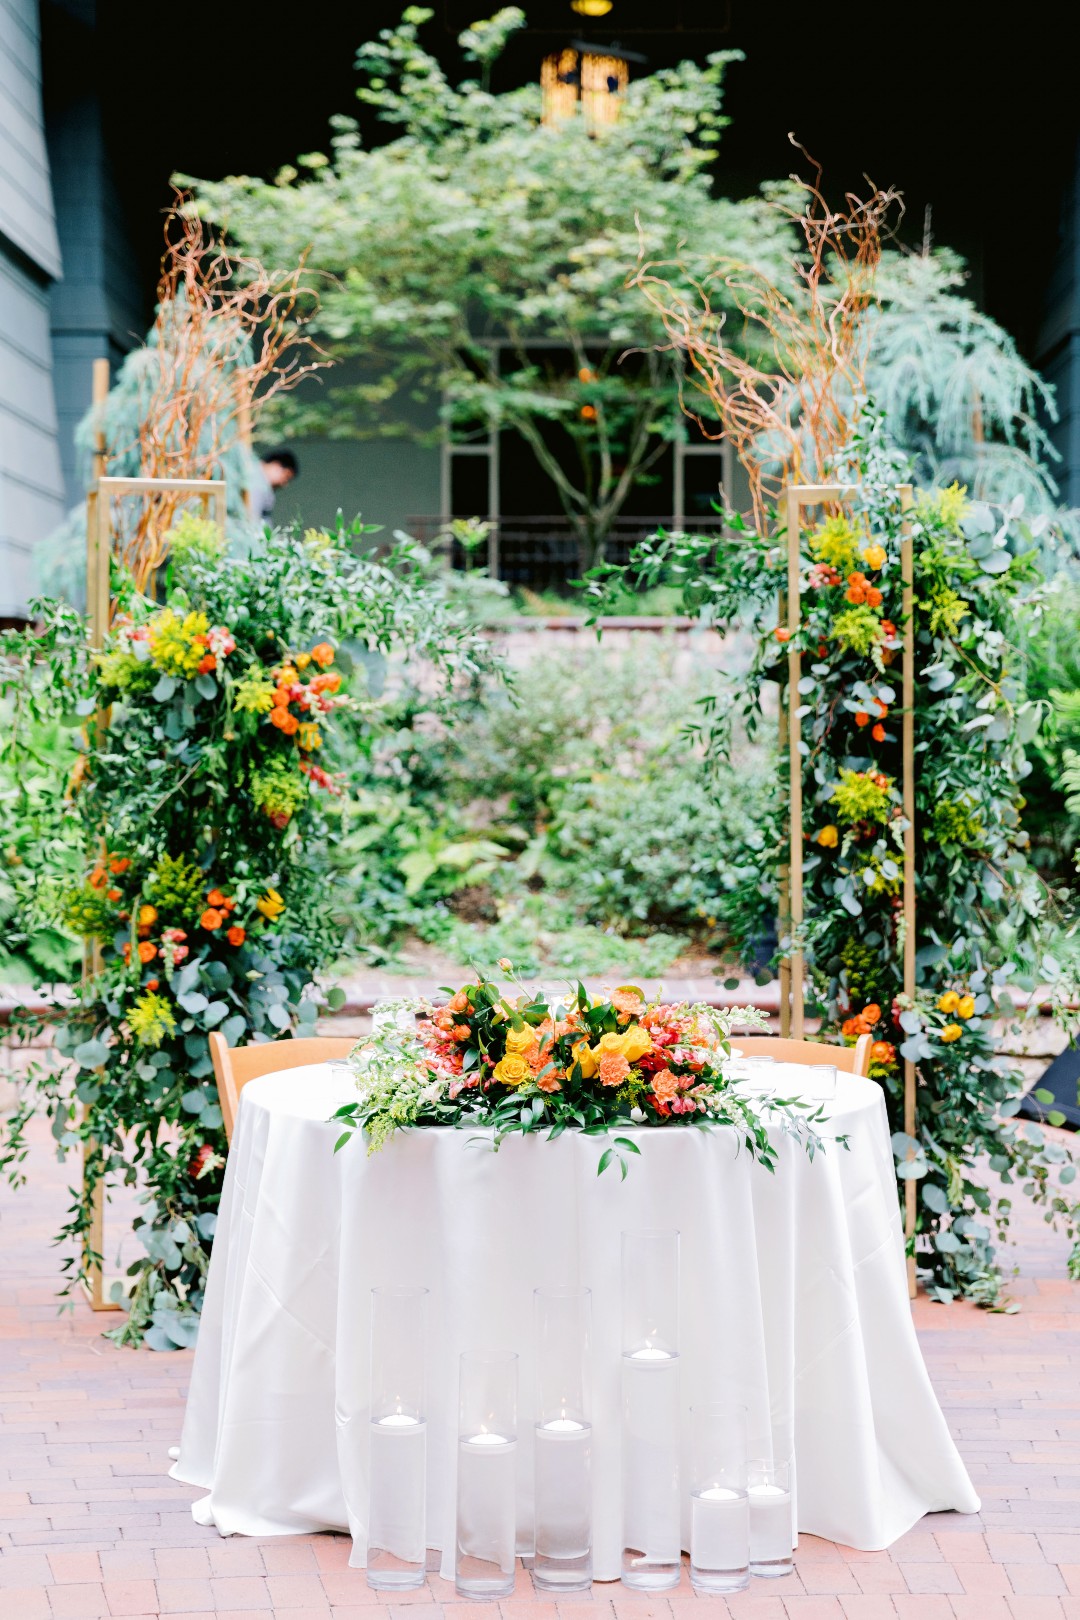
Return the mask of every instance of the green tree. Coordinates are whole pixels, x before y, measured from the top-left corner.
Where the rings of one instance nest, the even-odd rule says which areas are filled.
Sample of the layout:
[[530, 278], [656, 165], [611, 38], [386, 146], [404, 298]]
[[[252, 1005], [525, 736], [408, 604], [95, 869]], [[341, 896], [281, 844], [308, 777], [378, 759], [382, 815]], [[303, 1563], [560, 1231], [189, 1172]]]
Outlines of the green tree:
[[426, 400], [456, 437], [508, 429], [521, 436], [548, 477], [587, 561], [595, 558], [634, 485], [648, 477], [670, 441], [687, 430], [678, 406], [683, 361], [664, 348], [662, 323], [626, 279], [640, 252], [659, 258], [680, 250], [687, 278], [719, 256], [764, 268], [780, 264], [787, 252], [788, 224], [763, 198], [735, 202], [715, 195], [711, 174], [724, 118], [720, 110], [729, 52], [643, 77], [630, 85], [618, 122], [593, 137], [579, 116], [552, 127], [542, 124], [539, 86], [494, 93], [486, 87], [494, 57], [521, 14], [508, 11], [461, 36], [467, 53], [482, 64], [483, 80], [452, 85], [417, 36], [430, 12], [410, 7], [400, 25], [359, 51], [360, 97], [398, 132], [387, 144], [365, 150], [353, 119], [337, 117], [331, 155], [307, 154], [271, 181], [246, 177], [194, 182], [200, 210], [223, 226], [238, 245], [271, 267], [295, 264], [310, 248], [309, 267], [327, 277], [311, 330], [334, 360], [361, 362], [364, 381], [331, 381], [317, 402], [288, 406], [292, 431], [360, 438], [411, 432], [395, 405]]

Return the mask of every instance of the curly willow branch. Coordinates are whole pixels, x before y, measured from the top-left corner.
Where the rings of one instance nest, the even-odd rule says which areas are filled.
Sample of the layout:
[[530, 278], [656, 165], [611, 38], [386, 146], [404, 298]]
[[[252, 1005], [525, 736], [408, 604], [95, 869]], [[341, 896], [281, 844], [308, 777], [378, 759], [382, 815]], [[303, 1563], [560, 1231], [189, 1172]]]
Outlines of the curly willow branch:
[[[688, 363], [681, 405], [707, 438], [729, 438], [748, 473], [755, 520], [761, 525], [785, 482], [823, 482], [831, 461], [846, 443], [863, 394], [866, 353], [865, 311], [875, 302], [875, 280], [884, 242], [892, 235], [903, 211], [899, 193], [874, 188], [865, 200], [847, 192], [842, 208], [832, 208], [822, 194], [820, 169], [811, 183], [792, 177], [806, 197], [800, 212], [777, 204], [802, 240], [791, 261], [790, 281], [784, 287], [756, 265], [720, 258], [703, 278], [691, 275], [682, 260], [640, 261], [628, 284], [639, 288], [663, 324], [671, 349], [684, 354]], [[709, 402], [707, 414], [686, 397], [686, 385]], [[738, 348], [727, 338], [734, 312], [739, 319]]]
[[[222, 458], [248, 433], [267, 402], [325, 364], [302, 330], [315, 311], [315, 299], [305, 280], [305, 255], [293, 270], [271, 273], [258, 260], [229, 252], [194, 211], [187, 194], [177, 191], [172, 206], [165, 211], [163, 254], [155, 320], [146, 345], [155, 359], [136, 437], [141, 476], [185, 479], [221, 476]], [[120, 542], [121, 557], [141, 590], [164, 559], [164, 540], [184, 496], [164, 492], [148, 498], [135, 525]]]

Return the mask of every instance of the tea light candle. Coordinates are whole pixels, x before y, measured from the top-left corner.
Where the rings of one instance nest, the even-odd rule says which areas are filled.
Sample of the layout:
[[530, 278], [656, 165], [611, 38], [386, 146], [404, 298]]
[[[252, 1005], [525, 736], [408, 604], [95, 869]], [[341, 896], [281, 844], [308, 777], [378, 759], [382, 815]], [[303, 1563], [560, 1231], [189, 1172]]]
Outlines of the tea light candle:
[[565, 1416], [545, 1422], [541, 1427], [545, 1432], [554, 1433], [578, 1433], [583, 1432], [585, 1425], [571, 1418]]
[[504, 1446], [510, 1444], [509, 1438], [500, 1434], [488, 1431], [482, 1431], [474, 1435], [463, 1437], [462, 1443], [472, 1446]]
[[401, 1427], [418, 1426], [420, 1420], [414, 1416], [401, 1412], [395, 1412], [384, 1416], [376, 1420], [379, 1425], [385, 1427]]
[[631, 1359], [638, 1360], [668, 1360], [673, 1359], [670, 1352], [658, 1346], [646, 1345], [631, 1353]]

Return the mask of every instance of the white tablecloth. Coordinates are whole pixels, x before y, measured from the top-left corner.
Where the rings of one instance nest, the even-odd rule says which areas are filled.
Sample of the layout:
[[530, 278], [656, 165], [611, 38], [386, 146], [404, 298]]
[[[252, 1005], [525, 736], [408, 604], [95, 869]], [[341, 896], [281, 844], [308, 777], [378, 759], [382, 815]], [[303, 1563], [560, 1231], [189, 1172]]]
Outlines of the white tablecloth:
[[595, 1173], [605, 1138], [510, 1139], [495, 1153], [472, 1133], [447, 1129], [406, 1132], [370, 1158], [359, 1137], [334, 1156], [338, 1128], [328, 1116], [353, 1093], [341, 1071], [314, 1066], [272, 1074], [245, 1087], [230, 1157], [175, 1477], [209, 1490], [193, 1513], [225, 1534], [270, 1535], [348, 1528], [358, 1566], [365, 1554], [370, 1288], [380, 1284], [422, 1284], [430, 1289], [428, 1541], [443, 1551], [443, 1573], [452, 1574], [457, 1366], [464, 1348], [516, 1349], [520, 1356], [518, 1550], [531, 1551], [532, 1293], [536, 1286], [585, 1284], [592, 1289], [595, 1578], [617, 1579], [620, 1554], [620, 1236], [623, 1230], [678, 1227], [682, 1235], [681, 1349], [683, 1413], [696, 1401], [737, 1395], [749, 1406], [752, 1452], [794, 1432], [798, 1529], [863, 1549], [883, 1549], [930, 1510], [978, 1511], [979, 1504], [930, 1385], [912, 1325], [884, 1100], [876, 1084], [841, 1076], [830, 1117], [851, 1142], [810, 1160], [780, 1132], [775, 1176], [737, 1151], [731, 1130], [641, 1129], [628, 1177]]

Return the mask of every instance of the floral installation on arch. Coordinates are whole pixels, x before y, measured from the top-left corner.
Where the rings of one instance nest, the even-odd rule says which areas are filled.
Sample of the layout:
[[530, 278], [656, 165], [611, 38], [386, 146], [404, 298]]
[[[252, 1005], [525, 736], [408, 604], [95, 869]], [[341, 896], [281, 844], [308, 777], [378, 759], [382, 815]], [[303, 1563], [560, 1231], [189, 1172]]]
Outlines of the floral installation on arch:
[[[350, 1060], [360, 1097], [334, 1114], [345, 1126], [336, 1148], [363, 1130], [371, 1153], [381, 1148], [397, 1130], [416, 1126], [493, 1127], [495, 1147], [509, 1134], [543, 1132], [552, 1140], [571, 1128], [592, 1136], [634, 1127], [732, 1125], [738, 1144], [770, 1171], [776, 1169], [776, 1148], [769, 1136], [760, 1100], [743, 1094], [732, 1081], [730, 1036], [733, 1028], [765, 1029], [768, 1020], [758, 1010], [651, 1001], [633, 984], [592, 994], [580, 981], [563, 996], [526, 988], [516, 979], [513, 997], [480, 976], [439, 1003], [395, 1003], [399, 1011], [412, 1011], [419, 1021], [410, 1029], [401, 1016], [378, 1022], [372, 1038], [358, 1045]], [[820, 1103], [776, 1095], [768, 1100], [769, 1118], [802, 1143], [811, 1158], [824, 1144], [825, 1113]], [[599, 1157], [598, 1174], [616, 1163], [625, 1178], [628, 1154], [641, 1152], [632, 1139], [617, 1135]], [[512, 963], [503, 959], [499, 968], [512, 973]]]
[[[366, 671], [393, 658], [397, 684], [416, 682], [423, 709], [452, 717], [493, 662], [483, 638], [427, 583], [418, 551], [403, 543], [385, 557], [360, 549], [361, 523], [331, 533], [275, 531], [234, 548], [207, 521], [183, 515], [170, 533], [155, 600], [137, 590], [131, 575], [113, 562], [113, 626], [101, 650], [90, 651], [85, 617], [59, 602], [38, 602], [31, 628], [3, 636], [0, 690], [28, 712], [84, 730], [75, 772], [51, 790], [89, 853], [84, 877], [59, 898], [57, 918], [92, 944], [89, 975], [51, 1025], [61, 1063], [31, 1066], [21, 1101], [0, 1132], [0, 1170], [21, 1181], [28, 1120], [39, 1107], [48, 1112], [60, 1153], [80, 1149], [84, 1173], [58, 1240], [68, 1248], [66, 1293], [88, 1278], [95, 1188], [123, 1182], [140, 1190], [135, 1232], [144, 1251], [112, 1292], [129, 1313], [112, 1336], [165, 1351], [195, 1341], [227, 1150], [207, 1037], [215, 1029], [233, 1046], [313, 1032], [321, 1000], [339, 1006], [344, 993], [316, 989], [337, 955], [340, 937], [328, 897], [330, 804], [352, 790], [347, 767], [394, 711], [371, 690]], [[15, 1021], [24, 1035], [36, 1032], [33, 1017]]]

